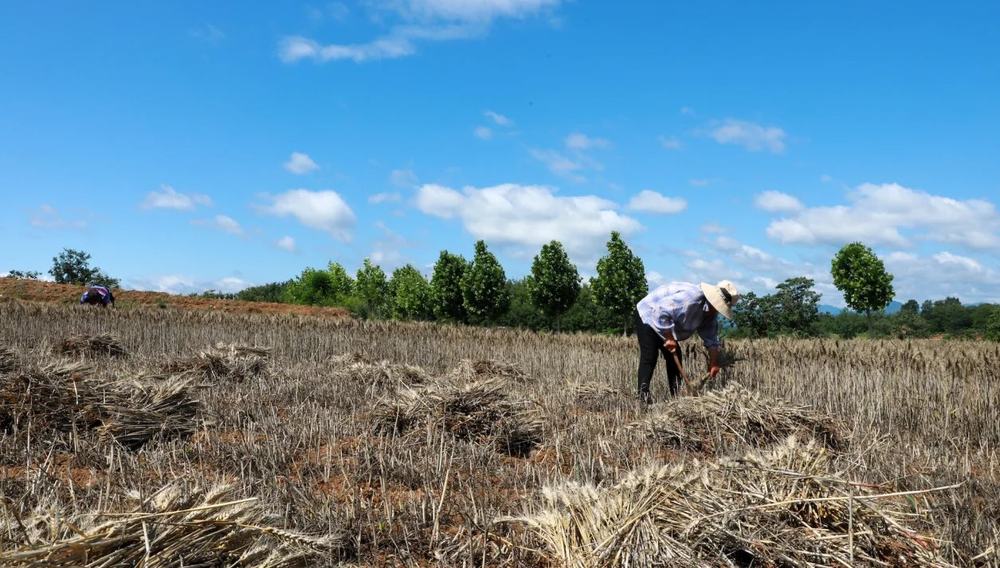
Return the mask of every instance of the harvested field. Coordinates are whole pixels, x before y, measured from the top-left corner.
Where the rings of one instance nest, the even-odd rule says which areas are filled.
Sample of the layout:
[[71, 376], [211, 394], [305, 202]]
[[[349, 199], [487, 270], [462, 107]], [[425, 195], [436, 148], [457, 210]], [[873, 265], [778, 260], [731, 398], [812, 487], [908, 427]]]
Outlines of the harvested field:
[[[183, 565], [252, 566], [997, 566], [1000, 535], [1000, 345], [984, 343], [825, 341], [735, 341], [726, 347], [738, 360], [702, 395], [641, 407], [632, 400], [636, 348], [629, 339], [268, 315], [147, 309], [107, 311], [3, 301], [0, 310], [0, 565], [98, 566]], [[128, 347], [129, 357], [90, 356], [56, 349], [68, 336], [104, 334]], [[692, 376], [704, 371], [703, 350], [687, 342], [684, 355]], [[665, 400], [662, 367], [653, 394]]]

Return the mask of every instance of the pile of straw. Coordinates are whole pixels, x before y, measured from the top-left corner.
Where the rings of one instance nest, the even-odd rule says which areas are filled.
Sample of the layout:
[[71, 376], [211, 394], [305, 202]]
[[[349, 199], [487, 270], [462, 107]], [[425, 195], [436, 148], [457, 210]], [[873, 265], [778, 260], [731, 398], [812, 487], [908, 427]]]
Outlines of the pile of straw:
[[124, 382], [101, 382], [93, 378], [91, 368], [81, 363], [43, 367], [6, 375], [0, 381], [0, 431], [31, 430], [33, 436], [50, 437], [54, 434], [72, 432], [80, 436], [92, 432], [109, 434], [127, 448], [136, 450], [155, 437], [166, 438], [189, 435], [196, 431], [198, 424], [196, 416], [200, 405], [194, 397], [188, 381], [170, 379], [150, 388]]
[[423, 384], [401, 387], [393, 398], [379, 402], [373, 412], [376, 431], [396, 435], [404, 435], [429, 429], [435, 429], [451, 433], [456, 439], [492, 446], [496, 451], [510, 455], [525, 456], [542, 440], [543, 421], [530, 401], [512, 396], [512, 381], [504, 376], [487, 376], [467, 382], [459, 379], [461, 372], [454, 372], [430, 379]]
[[118, 338], [109, 333], [92, 335], [79, 334], [68, 337], [54, 346], [54, 352], [61, 354], [120, 357], [124, 357], [129, 354]]
[[51, 365], [36, 369], [29, 369], [4, 376], [0, 382], [0, 429], [7, 431], [29, 427], [43, 431], [69, 432], [74, 429], [86, 430], [100, 425], [105, 416], [102, 405], [106, 395], [99, 386], [87, 378], [92, 371], [84, 362], [65, 365]]
[[170, 379], [147, 388], [137, 384], [138, 390], [125, 400], [126, 404], [107, 409], [110, 416], [102, 430], [125, 447], [132, 450], [137, 450], [153, 439], [183, 438], [192, 435], [198, 430], [199, 423], [196, 417], [201, 403], [194, 397], [189, 380], [181, 379]]
[[477, 360], [465, 359], [460, 361], [450, 374], [458, 381], [469, 381], [481, 378], [497, 377], [509, 382], [524, 384], [530, 381], [531, 377], [523, 370], [516, 365], [505, 362], [493, 360]]
[[396, 388], [424, 383], [429, 377], [428, 373], [419, 367], [405, 364], [395, 364], [384, 361], [375, 362], [356, 354], [348, 354], [332, 358], [330, 362], [335, 369], [335, 375], [341, 376], [348, 381], [369, 386], [369, 390], [382, 390]]
[[163, 370], [169, 373], [190, 374], [211, 380], [221, 380], [233, 382], [242, 382], [267, 376], [270, 350], [265, 348], [219, 343], [213, 347], [203, 351], [194, 356], [170, 361], [164, 365]]
[[[180, 485], [171, 485], [162, 489], [129, 513], [86, 515], [72, 521], [42, 513], [33, 518], [0, 520], [0, 528], [5, 534], [19, 534], [26, 543], [14, 550], [0, 551], [0, 566], [98, 567], [121, 566], [211, 566], [284, 568], [315, 565], [319, 557], [343, 545], [343, 535], [315, 537], [298, 534], [276, 528], [274, 518], [269, 517], [253, 499], [235, 500], [232, 485], [186, 494]], [[109, 520], [98, 524], [102, 517]]]
[[585, 382], [572, 385], [571, 390], [575, 399], [577, 402], [588, 406], [598, 404], [604, 403], [610, 400], [618, 401], [626, 397], [625, 393], [619, 389], [600, 382]]
[[0, 374], [14, 370], [17, 366], [19, 361], [18, 358], [14, 352], [6, 348], [0, 347]]
[[907, 527], [915, 506], [900, 493], [878, 492], [874, 486], [849, 482], [834, 472], [823, 448], [814, 444], [801, 445], [792, 438], [768, 453], [750, 455], [740, 460], [724, 460], [717, 464], [682, 464], [633, 472], [613, 486], [597, 486], [569, 483], [543, 489], [538, 507], [524, 516], [501, 520], [529, 529], [520, 533], [524, 549], [540, 549], [549, 562], [576, 568], [607, 566], [774, 566], [797, 567], [830, 566], [949, 566], [936, 551], [934, 541]]
[[847, 442], [838, 434], [836, 424], [832, 418], [809, 407], [797, 405], [784, 401], [765, 398], [737, 383], [732, 383], [724, 389], [710, 392], [700, 397], [680, 397], [669, 402], [646, 419], [630, 425], [631, 429], [643, 431], [652, 439], [666, 448], [718, 453], [735, 448], [759, 448], [781, 442], [791, 435], [797, 435], [804, 440], [814, 438], [827, 447], [834, 449], [842, 448]]

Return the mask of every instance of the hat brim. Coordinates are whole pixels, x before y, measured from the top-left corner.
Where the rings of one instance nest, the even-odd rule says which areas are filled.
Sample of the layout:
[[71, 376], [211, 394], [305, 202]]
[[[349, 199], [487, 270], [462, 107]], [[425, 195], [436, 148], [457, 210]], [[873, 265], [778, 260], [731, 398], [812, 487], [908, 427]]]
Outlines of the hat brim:
[[732, 320], [733, 316], [732, 307], [725, 303], [724, 297], [718, 287], [712, 284], [701, 282], [699, 286], [709, 303], [722, 315], [728, 319]]

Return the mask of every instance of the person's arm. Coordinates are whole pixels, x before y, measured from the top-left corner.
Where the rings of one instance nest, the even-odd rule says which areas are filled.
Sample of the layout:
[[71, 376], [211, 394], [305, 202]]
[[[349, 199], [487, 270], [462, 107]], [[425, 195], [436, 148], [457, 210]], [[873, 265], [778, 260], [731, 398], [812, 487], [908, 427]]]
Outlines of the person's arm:
[[672, 332], [672, 328], [667, 328], [662, 335], [664, 338], [664, 346], [672, 353], [676, 352], [678, 344]]
[[717, 345], [709, 348], [709, 371], [710, 377], [714, 378], [721, 370], [719, 359], [719, 348]]
[[714, 378], [718, 374], [721, 369], [719, 351], [720, 342], [718, 338], [718, 320], [714, 317], [705, 321], [698, 331], [704, 342], [704, 346], [709, 349], [709, 370], [710, 376]]

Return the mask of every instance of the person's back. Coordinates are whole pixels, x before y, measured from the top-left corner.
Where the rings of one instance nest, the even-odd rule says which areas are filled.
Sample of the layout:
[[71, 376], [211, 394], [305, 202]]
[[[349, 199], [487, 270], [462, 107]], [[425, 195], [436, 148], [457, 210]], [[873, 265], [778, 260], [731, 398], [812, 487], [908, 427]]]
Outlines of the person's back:
[[82, 296], [80, 300], [80, 304], [95, 305], [100, 305], [105, 308], [109, 305], [114, 305], [114, 299], [113, 295], [109, 289], [103, 286], [96, 285], [90, 287]]

